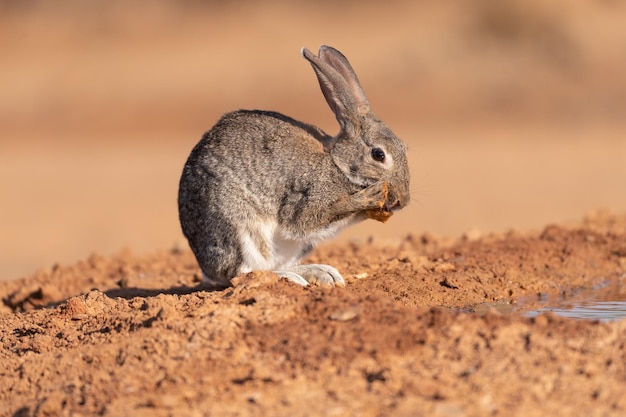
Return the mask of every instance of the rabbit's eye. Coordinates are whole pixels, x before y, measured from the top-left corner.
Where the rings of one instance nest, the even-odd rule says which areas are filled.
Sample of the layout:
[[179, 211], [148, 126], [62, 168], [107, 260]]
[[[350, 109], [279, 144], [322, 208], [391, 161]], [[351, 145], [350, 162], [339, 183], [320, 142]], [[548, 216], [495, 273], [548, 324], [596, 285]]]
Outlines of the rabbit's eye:
[[371, 151], [371, 155], [374, 160], [381, 163], [385, 161], [385, 157], [386, 157], [385, 153], [382, 149], [378, 148], [373, 148]]

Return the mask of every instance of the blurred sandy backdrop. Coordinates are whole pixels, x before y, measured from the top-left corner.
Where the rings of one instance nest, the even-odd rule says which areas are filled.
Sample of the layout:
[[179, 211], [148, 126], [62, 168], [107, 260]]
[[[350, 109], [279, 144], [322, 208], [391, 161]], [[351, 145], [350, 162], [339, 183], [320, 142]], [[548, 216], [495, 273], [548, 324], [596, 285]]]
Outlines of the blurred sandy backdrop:
[[52, 264], [72, 262], [95, 251], [106, 254], [128, 247], [140, 254], [182, 243], [176, 208], [177, 183], [185, 158], [198, 139], [224, 112], [239, 108], [273, 109], [336, 132], [336, 122], [323, 99], [310, 66], [298, 55], [302, 45], [314, 50], [324, 42], [344, 51], [355, 67], [375, 111], [409, 144], [414, 203], [384, 226], [370, 222], [344, 232], [340, 238], [402, 235], [410, 231], [456, 234], [475, 228], [485, 231], [539, 227], [547, 222], [576, 220], [588, 210], [605, 207], [618, 211], [626, 211], [626, 1], [561, 2], [484, 0], [448, 2], [404, 1], [376, 2], [201, 1], [161, 2], [0, 0], [0, 196], [0, 279], [14, 278]]

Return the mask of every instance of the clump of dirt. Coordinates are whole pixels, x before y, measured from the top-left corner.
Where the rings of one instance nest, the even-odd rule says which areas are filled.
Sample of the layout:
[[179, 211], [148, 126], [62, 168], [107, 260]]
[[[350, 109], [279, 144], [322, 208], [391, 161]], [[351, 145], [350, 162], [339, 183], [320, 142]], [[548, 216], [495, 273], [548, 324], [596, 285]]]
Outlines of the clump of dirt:
[[[125, 252], [111, 258], [95, 255], [72, 266], [55, 266], [19, 280], [1, 283], [0, 412], [1, 416], [124, 415], [244, 416], [249, 415], [430, 415], [441, 416], [528, 415], [623, 415], [626, 411], [626, 322], [575, 321], [546, 314], [531, 319], [520, 316], [518, 301], [541, 295], [563, 293], [613, 280], [622, 286], [626, 279], [626, 216], [593, 214], [577, 225], [551, 225], [538, 232], [496, 234], [445, 239], [429, 235], [410, 235], [398, 241], [331, 244], [316, 250], [310, 261], [336, 265], [348, 280], [346, 288], [302, 288], [267, 272], [255, 272], [234, 278], [232, 288], [202, 288], [196, 263], [189, 251], [172, 250], [141, 258]], [[502, 314], [497, 306], [508, 305], [513, 312]]]

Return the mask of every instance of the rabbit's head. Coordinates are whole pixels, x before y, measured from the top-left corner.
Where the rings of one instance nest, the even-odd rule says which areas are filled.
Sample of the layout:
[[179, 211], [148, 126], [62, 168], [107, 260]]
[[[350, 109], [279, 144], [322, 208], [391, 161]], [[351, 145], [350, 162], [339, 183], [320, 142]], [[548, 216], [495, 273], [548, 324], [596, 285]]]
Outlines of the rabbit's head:
[[389, 194], [385, 203], [387, 211], [394, 211], [405, 207], [410, 201], [409, 184], [409, 175], [405, 144], [380, 120], [371, 111], [368, 100], [353, 69], [343, 54], [330, 46], [321, 46], [317, 57], [304, 47], [301, 54], [311, 63], [316, 74], [322, 91], [327, 102], [334, 113], [340, 125], [340, 131], [327, 146], [333, 161], [349, 180], [357, 186], [364, 188], [380, 181], [386, 182], [389, 186]]

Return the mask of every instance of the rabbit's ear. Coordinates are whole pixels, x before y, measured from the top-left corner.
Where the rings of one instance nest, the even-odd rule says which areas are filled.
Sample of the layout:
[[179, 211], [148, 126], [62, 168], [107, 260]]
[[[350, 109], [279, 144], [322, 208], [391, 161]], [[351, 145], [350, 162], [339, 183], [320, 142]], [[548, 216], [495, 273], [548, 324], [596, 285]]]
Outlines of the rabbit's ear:
[[319, 57], [315, 55], [305, 48], [302, 49], [302, 54], [311, 64], [316, 74], [322, 91], [327, 102], [334, 113], [343, 130], [348, 120], [352, 119], [351, 115], [362, 114], [366, 114], [370, 112], [369, 103], [365, 94], [354, 71], [345, 56], [335, 49], [331, 47], [323, 45], [319, 51]]

